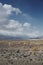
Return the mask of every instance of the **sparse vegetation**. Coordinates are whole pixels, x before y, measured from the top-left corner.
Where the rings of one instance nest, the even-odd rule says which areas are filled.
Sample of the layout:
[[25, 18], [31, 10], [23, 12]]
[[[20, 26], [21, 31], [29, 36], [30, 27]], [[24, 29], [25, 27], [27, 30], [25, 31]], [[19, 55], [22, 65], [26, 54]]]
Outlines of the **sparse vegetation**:
[[30, 41], [0, 41], [0, 65], [43, 65], [43, 40], [32, 40]]

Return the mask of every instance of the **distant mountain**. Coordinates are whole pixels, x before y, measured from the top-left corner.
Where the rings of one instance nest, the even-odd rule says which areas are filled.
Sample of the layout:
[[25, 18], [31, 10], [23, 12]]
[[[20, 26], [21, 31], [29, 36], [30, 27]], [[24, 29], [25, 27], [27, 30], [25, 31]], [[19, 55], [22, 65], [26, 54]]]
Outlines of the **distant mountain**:
[[35, 39], [43, 39], [43, 36], [37, 37], [32, 37], [34, 38], [25, 36], [19, 36], [15, 37], [11, 36], [0, 35], [0, 40], [24, 40]]
[[0, 40], [19, 40], [20, 39], [21, 41], [22, 37], [16, 37], [8, 36], [0, 35]]
[[43, 39], [43, 36], [40, 36], [31, 38], [29, 39]]
[[15, 37], [11, 36], [8, 36], [0, 35], [0, 40], [24, 40], [29, 39], [27, 37], [19, 36]]

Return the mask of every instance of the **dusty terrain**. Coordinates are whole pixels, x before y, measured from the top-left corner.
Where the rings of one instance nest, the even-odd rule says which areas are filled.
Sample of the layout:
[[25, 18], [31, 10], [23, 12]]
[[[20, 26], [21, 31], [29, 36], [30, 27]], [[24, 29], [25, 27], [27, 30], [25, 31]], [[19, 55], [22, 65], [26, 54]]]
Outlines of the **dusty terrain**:
[[31, 40], [27, 41], [29, 40], [25, 41], [6, 41], [2, 40], [4, 41], [0, 41], [0, 65], [43, 65], [43, 40]]

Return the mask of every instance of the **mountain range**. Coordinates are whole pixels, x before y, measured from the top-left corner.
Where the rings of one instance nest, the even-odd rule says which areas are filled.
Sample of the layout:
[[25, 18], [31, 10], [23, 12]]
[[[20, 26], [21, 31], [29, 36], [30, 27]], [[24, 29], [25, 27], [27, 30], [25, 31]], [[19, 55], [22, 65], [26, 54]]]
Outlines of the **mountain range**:
[[10, 36], [0, 35], [0, 40], [24, 40], [35, 39], [43, 39], [43, 36], [37, 37], [33, 37], [32, 39], [32, 37], [20, 36], [15, 36], [17, 37]]

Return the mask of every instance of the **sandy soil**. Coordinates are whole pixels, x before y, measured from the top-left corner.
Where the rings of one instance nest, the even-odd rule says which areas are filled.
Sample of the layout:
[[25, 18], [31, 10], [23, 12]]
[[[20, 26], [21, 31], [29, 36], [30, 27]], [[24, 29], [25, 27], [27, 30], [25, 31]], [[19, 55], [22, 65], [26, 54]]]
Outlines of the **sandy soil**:
[[1, 41], [0, 42], [0, 65], [43, 65], [43, 40], [31, 40], [27, 41], [29, 40], [22, 41], [18, 40], [20, 41], [13, 41], [15, 40], [11, 41], [12, 40], [6, 41], [8, 40], [4, 41], [5, 40]]

